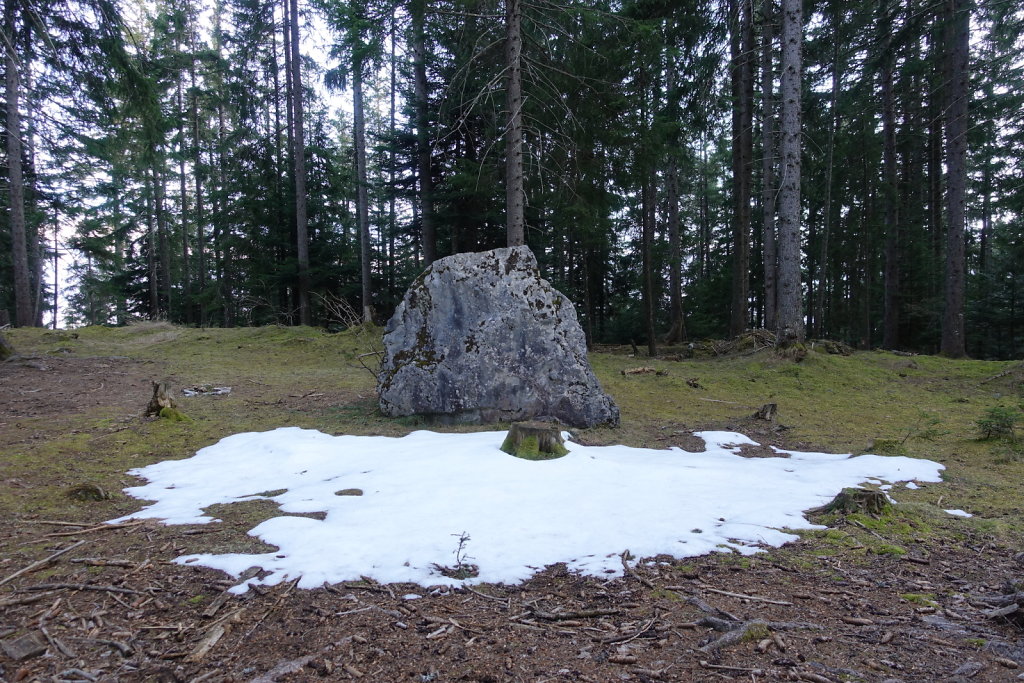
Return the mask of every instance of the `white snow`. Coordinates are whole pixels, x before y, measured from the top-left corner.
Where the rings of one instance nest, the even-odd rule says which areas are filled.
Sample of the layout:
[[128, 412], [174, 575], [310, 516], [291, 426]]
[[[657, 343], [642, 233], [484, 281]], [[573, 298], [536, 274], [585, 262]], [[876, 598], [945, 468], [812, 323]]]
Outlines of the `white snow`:
[[[381, 582], [411, 582], [427, 586], [485, 582], [517, 583], [552, 563], [565, 562], [572, 571], [608, 577], [621, 575], [621, 554], [628, 549], [634, 557], [691, 557], [719, 550], [747, 554], [797, 538], [786, 530], [813, 528], [801, 512], [829, 501], [842, 489], [868, 480], [937, 482], [942, 465], [928, 460], [872, 455], [857, 456], [781, 451], [779, 457], [747, 458], [739, 455], [739, 445], [755, 443], [739, 433], [697, 432], [707, 445], [705, 452], [642, 449], [623, 446], [589, 447], [567, 442], [568, 456], [550, 461], [526, 461], [499, 451], [506, 432], [451, 434], [418, 431], [401, 438], [330, 435], [291, 427], [230, 436], [187, 459], [163, 462], [130, 471], [150, 483], [126, 489], [128, 494], [154, 503], [120, 519], [157, 518], [168, 524], [204, 524], [218, 521], [203, 512], [209, 505], [269, 498], [286, 514], [265, 521], [248, 532], [280, 550], [256, 554], [202, 554], [179, 557], [176, 561], [216, 568], [235, 576], [256, 565], [270, 574], [250, 583], [274, 584], [299, 577], [298, 587], [309, 588], [367, 576]], [[462, 536], [461, 561], [478, 566], [480, 574], [464, 581], [444, 576], [438, 568], [455, 566]], [[345, 489], [360, 489], [363, 495], [335, 495]], [[296, 513], [324, 513], [324, 520], [300, 516]]]
[[948, 509], [944, 511], [949, 515], [969, 518], [974, 516], [972, 514], [960, 509]]

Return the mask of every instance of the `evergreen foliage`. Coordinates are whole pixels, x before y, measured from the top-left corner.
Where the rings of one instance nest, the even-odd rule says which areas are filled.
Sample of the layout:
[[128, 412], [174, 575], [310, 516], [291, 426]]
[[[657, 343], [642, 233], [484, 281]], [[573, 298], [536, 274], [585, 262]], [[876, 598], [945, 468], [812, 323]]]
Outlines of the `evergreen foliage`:
[[[831, 0], [804, 8], [802, 50], [799, 198], [774, 220], [788, 178], [781, 158], [782, 7], [770, 0], [699, 3], [692, 0], [521, 0], [518, 13], [525, 241], [537, 254], [545, 275], [575, 303], [590, 342], [635, 343], [656, 354], [660, 344], [777, 326], [781, 287], [789, 287], [787, 327], [858, 346], [959, 354], [958, 340], [941, 346], [962, 288], [962, 349], [975, 358], [1018, 358], [1024, 349], [1024, 189], [1021, 185], [1024, 96], [1024, 6], [1021, 2], [933, 5], [890, 0], [868, 9]], [[320, 0], [298, 3], [299, 61], [291, 56], [288, 0], [154, 0], [139, 5], [118, 0], [7, 0], [8, 59], [21, 76], [18, 120], [24, 197], [19, 201], [9, 177], [0, 198], [0, 317], [25, 325], [16, 303], [31, 304], [31, 325], [52, 320], [54, 248], [74, 277], [60, 322], [119, 325], [142, 317], [197, 325], [298, 324], [307, 305], [312, 324], [330, 323], [322, 302], [340, 297], [382, 322], [429, 259], [506, 244], [508, 123], [507, 0]], [[12, 200], [24, 204], [25, 259], [14, 254], [20, 235]], [[962, 240], [949, 220], [960, 191], [966, 208]], [[296, 154], [305, 161], [305, 209], [296, 194]], [[967, 81], [953, 74], [968, 30]], [[796, 252], [779, 231], [796, 221]], [[796, 269], [780, 281], [781, 255]], [[303, 131], [297, 137], [296, 104], [302, 102]], [[296, 229], [304, 209], [307, 235]], [[961, 266], [963, 284], [949, 278]]]

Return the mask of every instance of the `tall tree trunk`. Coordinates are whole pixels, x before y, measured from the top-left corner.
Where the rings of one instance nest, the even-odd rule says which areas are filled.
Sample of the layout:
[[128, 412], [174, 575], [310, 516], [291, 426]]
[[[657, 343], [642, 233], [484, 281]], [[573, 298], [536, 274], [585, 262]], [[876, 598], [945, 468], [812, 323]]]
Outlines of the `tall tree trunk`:
[[946, 356], [960, 358], [966, 355], [964, 315], [965, 277], [965, 251], [964, 234], [965, 226], [967, 127], [969, 87], [968, 68], [970, 29], [970, 3], [966, 0], [944, 0], [945, 36], [944, 57], [948, 98], [945, 117], [947, 186], [946, 205], [947, 219], [945, 308], [942, 327], [941, 353]]
[[892, 24], [888, 14], [888, 3], [882, 3], [878, 24], [883, 53], [881, 57], [880, 86], [882, 98], [883, 158], [883, 184], [885, 239], [883, 336], [882, 346], [886, 349], [895, 349], [899, 347], [900, 256], [899, 251], [899, 195], [896, 150], [896, 122], [894, 88], [894, 60], [890, 38]]
[[506, 14], [506, 68], [508, 73], [507, 100], [508, 120], [506, 130], [506, 226], [508, 246], [525, 245], [524, 190], [523, 165], [522, 72], [521, 0], [505, 0]]
[[177, 84], [176, 101], [178, 110], [179, 158], [180, 229], [181, 255], [182, 306], [184, 310], [184, 321], [190, 326], [193, 322], [193, 300], [191, 279], [190, 256], [189, 244], [190, 238], [188, 215], [188, 205], [186, 167], [186, 139], [185, 128], [187, 116], [184, 105], [184, 88], [183, 84], [184, 74], [180, 74]]
[[[388, 240], [387, 285], [389, 301], [395, 294], [396, 261], [395, 246], [397, 227], [396, 200], [396, 146], [392, 142], [389, 146], [388, 197]], [[389, 137], [392, 141], [396, 140], [396, 104], [397, 82], [396, 34], [397, 26], [397, 17], [393, 17], [390, 33], [390, 81], [389, 104]]]
[[291, 18], [290, 24], [291, 36], [292, 103], [294, 127], [294, 143], [293, 154], [295, 193], [295, 215], [298, 276], [298, 289], [299, 321], [302, 326], [311, 324], [308, 221], [307, 212], [306, 177], [303, 100], [303, 94], [301, 72], [300, 41], [297, 0], [290, 0]]
[[195, 65], [196, 46], [194, 40], [196, 33], [192, 33], [192, 58], [190, 64], [191, 107], [193, 147], [193, 168], [195, 191], [195, 254], [197, 258], [197, 287], [200, 295], [199, 316], [201, 326], [206, 327], [208, 310], [204, 302], [207, 276], [205, 219], [203, 199], [202, 140]]
[[751, 221], [753, 77], [753, 57], [754, 47], [752, 17], [752, 0], [733, 0], [735, 17], [737, 24], [731, 41], [732, 59], [733, 121], [733, 250], [732, 295], [730, 326], [730, 336], [737, 336], [747, 329], [749, 320], [750, 243]]
[[641, 208], [643, 278], [643, 299], [646, 334], [648, 343], [648, 354], [651, 358], [657, 355], [657, 340], [655, 334], [655, 299], [653, 252], [655, 225], [656, 199], [655, 193], [654, 174], [652, 169], [643, 181]]
[[149, 298], [149, 320], [157, 320], [160, 316], [159, 276], [157, 261], [157, 233], [153, 205], [154, 192], [151, 172], [145, 172], [145, 192], [147, 231], [148, 236], [147, 251], [148, 288]]
[[357, 215], [360, 238], [361, 284], [362, 294], [361, 298], [363, 323], [372, 322], [372, 286], [370, 230], [369, 226], [364, 113], [362, 77], [362, 63], [354, 59], [352, 71], [354, 142], [356, 162], [357, 204]]
[[59, 224], [55, 217], [53, 228], [53, 246], [52, 259], [53, 281], [53, 310], [52, 329], [56, 330], [58, 322], [60, 286], [59, 279]]
[[164, 175], [161, 160], [162, 155], [157, 153], [152, 170], [154, 194], [154, 209], [157, 229], [159, 273], [159, 309], [160, 317], [164, 319], [170, 319], [171, 297], [171, 278], [170, 243], [165, 202], [166, 189]]
[[669, 239], [670, 259], [669, 283], [670, 289], [670, 314], [671, 324], [669, 333], [665, 336], [665, 343], [670, 344], [685, 341], [687, 336], [682, 298], [682, 252], [680, 226], [678, 177], [678, 160], [674, 148], [670, 153], [666, 182], [668, 210], [667, 221]]
[[[667, 345], [686, 340], [686, 332], [682, 299], [682, 249], [680, 227], [678, 166], [679, 162], [679, 135], [673, 132], [669, 144], [666, 176], [667, 226], [669, 242], [669, 260], [670, 330], [664, 340]], [[677, 67], [675, 57], [669, 53], [666, 68], [666, 90], [669, 103], [669, 110], [674, 119], [678, 117]]]
[[[840, 124], [839, 94], [844, 67], [839, 38], [836, 34], [833, 41], [833, 65], [831, 89], [830, 114], [826, 155], [826, 182], [817, 270], [817, 286], [815, 290], [812, 321], [814, 337], [819, 338], [824, 335], [825, 302], [828, 290], [829, 272], [829, 244], [833, 226], [834, 165], [836, 137]], [[842, 24], [841, 9], [837, 6], [833, 18], [833, 25], [837, 31]]]
[[777, 329], [777, 287], [778, 265], [776, 235], [775, 141], [773, 80], [774, 76], [773, 64], [774, 18], [773, 3], [769, 0], [763, 3], [762, 59], [761, 65], [762, 99], [762, 185], [764, 288], [764, 328], [773, 331]]
[[779, 193], [779, 229], [778, 242], [779, 276], [777, 335], [780, 343], [784, 345], [803, 342], [805, 335], [802, 307], [800, 258], [801, 252], [800, 230], [801, 214], [800, 185], [801, 163], [801, 61], [803, 24], [801, 0], [782, 0], [781, 105], [781, 138], [782, 176]]
[[425, 23], [426, 0], [414, 0], [411, 4], [411, 13], [416, 137], [417, 155], [417, 170], [419, 185], [419, 211], [422, 251], [425, 265], [431, 264], [437, 257], [437, 242], [434, 213], [433, 169], [429, 136], [429, 95], [426, 68]]
[[9, 221], [12, 244], [12, 262], [14, 278], [15, 310], [15, 325], [20, 326], [33, 326], [35, 321], [30, 282], [26, 230], [24, 183], [22, 164], [22, 128], [19, 108], [20, 94], [20, 66], [18, 62], [19, 55], [15, 54], [15, 31], [17, 0], [6, 0], [4, 16], [4, 41], [6, 81], [7, 146]]

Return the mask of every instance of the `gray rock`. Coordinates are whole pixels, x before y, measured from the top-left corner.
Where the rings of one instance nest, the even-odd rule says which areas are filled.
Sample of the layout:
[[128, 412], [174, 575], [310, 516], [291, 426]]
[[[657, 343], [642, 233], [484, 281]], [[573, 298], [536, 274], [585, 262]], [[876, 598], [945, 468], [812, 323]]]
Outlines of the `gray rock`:
[[550, 417], [576, 427], [619, 424], [619, 411], [613, 400], [603, 392], [587, 360], [585, 338], [571, 302], [540, 276], [535, 257], [526, 246], [459, 254], [436, 261], [412, 284], [386, 328], [384, 339], [385, 354], [378, 377], [381, 412], [389, 416], [423, 415], [443, 422], [495, 422]]

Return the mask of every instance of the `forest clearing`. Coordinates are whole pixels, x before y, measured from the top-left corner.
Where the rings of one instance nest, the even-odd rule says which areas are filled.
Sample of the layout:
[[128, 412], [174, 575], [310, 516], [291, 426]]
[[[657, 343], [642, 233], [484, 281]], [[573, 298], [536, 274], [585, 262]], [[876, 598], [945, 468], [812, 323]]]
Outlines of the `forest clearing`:
[[[702, 452], [704, 445], [694, 432], [737, 431], [761, 445], [738, 449], [753, 467], [782, 449], [908, 457], [942, 464], [941, 481], [889, 490], [896, 503], [879, 511], [848, 509], [809, 515], [818, 528], [792, 530], [798, 540], [748, 556], [730, 548], [696, 557], [634, 557], [629, 546], [616, 549], [622, 570], [602, 579], [558, 562], [520, 583], [378, 583], [370, 574], [305, 590], [294, 579], [233, 592], [257, 574], [233, 580], [221, 571], [174, 562], [187, 554], [273, 552], [246, 531], [279, 512], [269, 499], [206, 507], [220, 523], [167, 525], [143, 518], [103, 524], [138, 512], [146, 504], [121, 491], [145, 482], [126, 473], [158, 462], [185, 459], [231, 435], [295, 426], [332, 435], [403, 437], [420, 429], [457, 435], [507, 429], [508, 425], [445, 427], [381, 416], [364, 355], [379, 348], [379, 328], [364, 327], [333, 334], [307, 327], [199, 329], [144, 322], [123, 328], [91, 327], [70, 331], [15, 329], [7, 333], [19, 356], [0, 365], [1, 514], [7, 522], [0, 531], [0, 678], [5, 680], [236, 681], [370, 680], [374, 681], [947, 680], [1005, 681], [1017, 678], [1024, 663], [1019, 592], [1024, 446], [1012, 432], [1021, 409], [1024, 368], [1019, 362], [957, 360], [876, 351], [851, 353], [840, 345], [808, 341], [805, 358], [784, 358], [753, 334], [731, 342], [701, 342], [638, 358], [630, 347], [596, 347], [590, 357], [595, 373], [621, 410], [621, 427], [572, 430], [571, 442], [587, 448], [609, 445]], [[143, 416], [155, 382], [168, 382], [183, 421]], [[471, 569], [474, 541], [452, 538], [449, 570]], [[646, 529], [632, 521], [638, 543]]]

